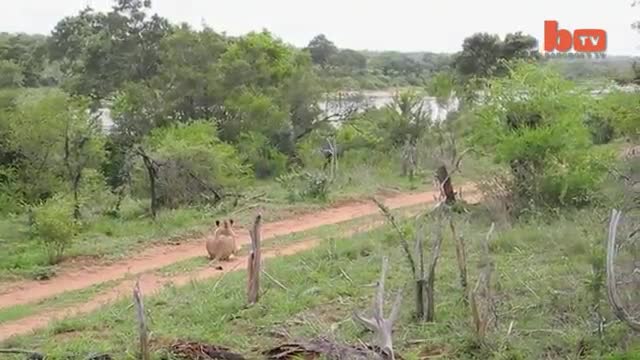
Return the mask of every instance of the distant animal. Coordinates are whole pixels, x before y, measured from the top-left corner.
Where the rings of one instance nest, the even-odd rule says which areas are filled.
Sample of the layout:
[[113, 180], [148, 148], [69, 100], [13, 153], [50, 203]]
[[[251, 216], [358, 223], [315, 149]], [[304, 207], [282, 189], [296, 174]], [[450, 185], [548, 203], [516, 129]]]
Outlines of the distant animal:
[[222, 226], [220, 220], [216, 220], [216, 228], [213, 236], [208, 238], [206, 242], [206, 248], [210, 260], [218, 260], [227, 261], [237, 252], [236, 235], [233, 228], [234, 223], [234, 219], [222, 220]]

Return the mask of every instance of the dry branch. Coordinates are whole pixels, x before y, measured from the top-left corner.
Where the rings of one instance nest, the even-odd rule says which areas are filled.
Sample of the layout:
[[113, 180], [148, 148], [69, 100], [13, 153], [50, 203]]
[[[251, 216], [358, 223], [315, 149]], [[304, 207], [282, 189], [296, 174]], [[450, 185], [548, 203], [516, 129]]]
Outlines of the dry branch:
[[467, 296], [467, 276], [466, 253], [465, 248], [464, 239], [462, 235], [458, 235], [455, 228], [453, 217], [450, 216], [449, 223], [453, 238], [455, 242], [456, 248], [456, 256], [459, 270], [460, 274], [460, 282], [466, 298]]
[[417, 254], [419, 259], [419, 263], [420, 267], [419, 272], [415, 277], [416, 281], [416, 317], [420, 320], [425, 320], [425, 291], [426, 285], [425, 274], [424, 251], [424, 230], [421, 226], [416, 235], [416, 243], [415, 245]]
[[248, 260], [248, 290], [247, 288], [248, 303], [253, 304], [257, 303], [259, 296], [259, 287], [261, 259], [261, 251], [260, 247], [261, 235], [261, 215], [258, 215], [255, 220], [253, 228], [250, 230], [251, 244], [251, 251]]
[[476, 285], [470, 296], [470, 304], [476, 333], [480, 340], [484, 338], [489, 328], [495, 321], [493, 309], [493, 300], [491, 290], [491, 277], [494, 270], [494, 265], [490, 256], [489, 242], [495, 228], [495, 223], [492, 223], [491, 227], [486, 236], [482, 244], [480, 272]]
[[19, 354], [26, 355], [28, 360], [42, 360], [46, 359], [46, 356], [40, 353], [33, 351], [29, 350], [17, 349], [0, 349], [0, 354]]
[[640, 332], [640, 321], [634, 319], [624, 308], [618, 292], [617, 287], [614, 262], [616, 254], [616, 239], [617, 229], [622, 213], [615, 209], [612, 212], [608, 235], [606, 260], [607, 286], [607, 293], [609, 302], [616, 316], [634, 330]]
[[408, 242], [402, 230], [399, 226], [390, 210], [380, 201], [375, 198], [372, 198], [383, 214], [391, 224], [398, 234], [404, 251], [415, 279], [417, 279], [417, 277], [415, 261], [411, 253]]
[[141, 360], [151, 360], [149, 349], [148, 329], [145, 318], [144, 309], [143, 298], [138, 278], [134, 287], [133, 292], [134, 305], [135, 305], [137, 317], [139, 328], [140, 350]]
[[435, 315], [435, 272], [437, 264], [441, 251], [441, 245], [443, 240], [441, 224], [439, 222], [435, 227], [433, 233], [433, 239], [431, 253], [431, 259], [428, 268], [428, 272], [426, 275], [425, 283], [426, 303], [427, 307], [425, 316], [425, 320], [429, 322], [434, 321]]
[[356, 321], [366, 328], [374, 332], [377, 336], [377, 344], [384, 353], [388, 355], [391, 359], [395, 359], [393, 348], [392, 335], [393, 324], [398, 319], [402, 297], [402, 290], [398, 290], [389, 318], [384, 319], [384, 299], [385, 293], [384, 284], [388, 268], [388, 258], [384, 257], [382, 261], [382, 269], [380, 279], [377, 284], [377, 290], [373, 302], [373, 311], [372, 318], [366, 318], [354, 312], [353, 316]]

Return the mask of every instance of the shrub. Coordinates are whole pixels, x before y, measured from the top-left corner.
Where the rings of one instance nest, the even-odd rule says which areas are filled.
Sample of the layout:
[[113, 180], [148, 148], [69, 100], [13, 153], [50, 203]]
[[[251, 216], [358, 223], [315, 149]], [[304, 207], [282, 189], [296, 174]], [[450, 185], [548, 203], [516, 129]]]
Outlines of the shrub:
[[298, 201], [304, 199], [313, 199], [322, 201], [326, 201], [329, 196], [331, 182], [327, 175], [322, 172], [299, 172], [295, 170], [287, 174], [280, 176], [276, 180], [288, 194], [288, 200], [292, 202]]
[[71, 244], [78, 230], [78, 223], [74, 220], [73, 215], [74, 204], [72, 200], [66, 197], [59, 195], [55, 195], [43, 204], [33, 209], [34, 221], [32, 228], [34, 234], [43, 244], [47, 252], [50, 264], [55, 264], [60, 262], [64, 253]]
[[476, 113], [478, 117], [473, 123], [472, 143], [479, 149], [494, 154], [495, 162], [509, 166], [514, 180], [515, 205], [542, 208], [569, 205], [581, 205], [590, 201], [594, 191], [599, 187], [607, 170], [602, 164], [607, 163], [612, 154], [596, 152], [583, 120], [590, 98], [560, 76], [549, 69], [526, 63], [517, 63], [510, 70], [508, 77], [490, 80], [484, 103]]
[[614, 138], [615, 134], [615, 129], [610, 121], [605, 117], [601, 115], [597, 114], [588, 114], [585, 119], [585, 124], [589, 130], [593, 143], [598, 145], [601, 144], [606, 144], [610, 142]]
[[288, 159], [286, 155], [277, 150], [264, 135], [254, 132], [241, 134], [237, 147], [240, 154], [244, 157], [247, 163], [252, 167], [257, 178], [267, 178], [279, 176], [286, 171], [287, 163]]
[[[219, 194], [224, 193], [228, 189], [236, 189], [242, 187], [247, 179], [248, 168], [242, 164], [241, 158], [234, 146], [219, 140], [216, 127], [212, 123], [203, 121], [195, 121], [190, 123], [155, 129], [145, 140], [144, 144], [145, 150], [158, 165], [157, 184], [157, 195], [160, 204], [170, 208], [175, 208], [181, 205], [203, 203], [215, 197], [214, 191]], [[134, 174], [137, 186], [148, 187], [148, 175], [140, 163]]]

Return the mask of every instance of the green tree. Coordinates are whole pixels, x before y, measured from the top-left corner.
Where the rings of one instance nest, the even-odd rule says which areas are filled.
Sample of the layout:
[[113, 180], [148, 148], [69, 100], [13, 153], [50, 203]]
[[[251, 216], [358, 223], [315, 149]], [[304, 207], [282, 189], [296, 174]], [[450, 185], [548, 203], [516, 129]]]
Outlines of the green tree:
[[[0, 33], [0, 61], [6, 61], [16, 65], [20, 73], [19, 77], [21, 85], [28, 87], [37, 87], [43, 85], [51, 85], [50, 79], [46, 78], [45, 69], [48, 65], [48, 55], [46, 49], [46, 37], [41, 35], [14, 34]], [[9, 68], [3, 68], [0, 73], [4, 74], [8, 72]], [[11, 72], [13, 75], [15, 68]]]
[[314, 64], [320, 65], [322, 68], [327, 67], [330, 63], [331, 59], [339, 53], [338, 49], [333, 42], [332, 42], [323, 34], [319, 34], [310, 41], [306, 49], [308, 50], [311, 55], [311, 58]]
[[462, 76], [472, 76], [474, 75], [482, 77], [490, 76], [495, 72], [501, 52], [501, 42], [499, 36], [486, 33], [477, 33], [465, 39], [462, 46], [462, 51], [457, 56], [454, 62], [457, 70]]
[[242, 163], [239, 155], [234, 147], [219, 140], [215, 126], [207, 121], [196, 121], [188, 124], [177, 124], [153, 130], [135, 150], [142, 160], [146, 175], [151, 204], [151, 211], [154, 218], [160, 206], [173, 208], [182, 205], [204, 203], [216, 203], [224, 197], [226, 190], [241, 186], [248, 170]]
[[488, 87], [484, 105], [479, 108], [473, 126], [472, 141], [478, 150], [493, 154], [495, 161], [510, 167], [515, 183], [514, 195], [517, 201], [517, 210], [522, 210], [532, 205], [540, 207], [583, 204], [591, 200], [594, 193], [606, 173], [603, 165], [607, 160], [594, 149], [584, 120], [589, 98], [571, 83], [549, 69], [519, 61], [510, 70], [506, 77], [492, 79]]
[[344, 49], [335, 54], [330, 60], [330, 63], [335, 66], [346, 70], [351, 73], [361, 72], [367, 69], [367, 59], [364, 55], [357, 51], [349, 49]]
[[85, 170], [92, 168], [98, 168], [104, 157], [104, 150], [100, 124], [88, 114], [88, 105], [86, 100], [73, 98], [58, 90], [50, 90], [29, 95], [18, 102], [9, 119], [9, 147], [18, 154], [16, 164], [20, 190], [25, 196], [25, 200], [31, 203], [51, 196], [55, 193], [69, 191], [73, 193], [76, 217], [80, 215], [80, 201], [78, 193]]
[[49, 40], [52, 60], [60, 61], [67, 77], [65, 86], [73, 93], [90, 96], [95, 99], [103, 99], [121, 86], [124, 82], [149, 79], [157, 73], [160, 60], [159, 48], [161, 40], [170, 33], [172, 29], [167, 20], [156, 15], [150, 16], [145, 12], [151, 7], [151, 1], [129, 0], [117, 0], [112, 10], [106, 13], [95, 12], [92, 8], [86, 8], [77, 15], [64, 18], [56, 25]]
[[20, 87], [23, 85], [24, 81], [23, 69], [17, 64], [11, 61], [7, 60], [0, 60], [0, 88], [11, 88]]
[[477, 33], [469, 37], [464, 40], [461, 52], [457, 54], [453, 64], [460, 75], [466, 78], [474, 76], [483, 77], [489, 77], [493, 75], [503, 75], [507, 70], [503, 64], [509, 61], [519, 59], [539, 59], [539, 53], [536, 49], [538, 45], [536, 40], [533, 36], [526, 35], [521, 32], [517, 32], [512, 34], [507, 34], [503, 42], [498, 35], [493, 35], [486, 33]]

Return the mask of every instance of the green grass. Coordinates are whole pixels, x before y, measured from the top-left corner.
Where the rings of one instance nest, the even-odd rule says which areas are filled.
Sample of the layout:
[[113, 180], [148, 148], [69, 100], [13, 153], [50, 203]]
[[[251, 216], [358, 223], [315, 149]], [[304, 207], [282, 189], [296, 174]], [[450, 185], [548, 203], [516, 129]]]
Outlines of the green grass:
[[[57, 296], [45, 299], [35, 304], [23, 304], [10, 307], [0, 310], [0, 323], [18, 320], [45, 310], [53, 310], [68, 307], [88, 301], [95, 295], [104, 290], [117, 285], [118, 281], [111, 281], [79, 290], [66, 292]], [[370, 223], [376, 218], [381, 219], [380, 215], [372, 215], [337, 224], [323, 226], [306, 231], [289, 234], [264, 241], [263, 245], [265, 250], [279, 246], [289, 244], [307, 238], [328, 238], [337, 236], [351, 229], [358, 228]], [[209, 261], [203, 256], [181, 261], [152, 271], [163, 276], [173, 276], [199, 270], [209, 265]], [[398, 216], [419, 211], [422, 205], [394, 210], [391, 211]], [[240, 255], [247, 254], [246, 245], [241, 251]]]
[[[195, 207], [161, 211], [154, 222], [146, 213], [147, 202], [128, 199], [123, 205], [121, 217], [96, 216], [86, 219], [81, 233], [66, 253], [67, 258], [93, 258], [97, 261], [118, 259], [151, 245], [177, 241], [191, 237], [196, 237], [210, 228], [216, 218], [231, 216], [239, 223], [249, 223], [258, 205], [273, 220], [292, 216], [302, 211], [312, 211], [328, 206], [331, 202], [368, 196], [382, 190], [413, 190], [430, 185], [430, 178], [425, 181], [416, 180], [412, 182], [399, 176], [393, 164], [386, 167], [374, 168], [363, 165], [351, 167], [347, 164], [331, 190], [329, 202], [309, 200], [293, 203], [288, 201], [288, 194], [274, 181], [256, 181], [252, 188], [247, 190], [249, 194], [267, 193], [267, 201], [253, 200], [236, 204], [224, 203], [220, 208], [209, 208]], [[18, 280], [24, 278], [37, 278], [43, 275], [54, 276], [58, 266], [49, 266], [46, 252], [37, 240], [29, 236], [29, 229], [26, 215], [0, 219], [0, 280], [5, 281]]]
[[[505, 229], [498, 229], [491, 246], [496, 265], [496, 290], [498, 327], [481, 347], [472, 333], [470, 312], [462, 300], [452, 239], [446, 230], [442, 254], [437, 271], [436, 290], [436, 323], [420, 324], [412, 320], [413, 296], [411, 289], [406, 294], [401, 316], [394, 335], [394, 346], [408, 359], [417, 359], [419, 354], [445, 352], [445, 358], [468, 359], [571, 359], [580, 357], [591, 359], [633, 359], [640, 349], [640, 340], [613, 317], [601, 291], [595, 299], [589, 283], [592, 279], [592, 244], [601, 244], [605, 226], [593, 221], [593, 212], [582, 211], [551, 219], [536, 219]], [[359, 338], [369, 342], [373, 338], [350, 320], [351, 311], [369, 309], [372, 289], [366, 286], [378, 278], [382, 254], [391, 257], [391, 266], [387, 289], [395, 289], [406, 285], [410, 278], [402, 251], [391, 229], [385, 228], [345, 238], [329, 238], [319, 247], [291, 257], [270, 259], [265, 262], [267, 271], [287, 287], [287, 291], [263, 279], [264, 294], [258, 306], [245, 307], [245, 271], [230, 273], [225, 278], [193, 283], [182, 288], [169, 288], [155, 296], [147, 297], [145, 302], [154, 339], [154, 356], [159, 359], [166, 345], [176, 339], [193, 340], [227, 346], [250, 357], [282, 340], [269, 335], [269, 331], [285, 329], [295, 337], [305, 338], [330, 334], [339, 341], [352, 342]], [[15, 338], [5, 343], [5, 347], [36, 348], [58, 359], [68, 355], [85, 356], [89, 353], [108, 352], [118, 359], [134, 359], [136, 352], [136, 328], [134, 312], [127, 299], [87, 316], [65, 319], [34, 335]], [[482, 209], [474, 209], [469, 215], [458, 215], [458, 230], [465, 235], [469, 257], [470, 284], [474, 283], [477, 275], [478, 247], [489, 226], [487, 214]], [[607, 321], [604, 334], [597, 336], [593, 304], [598, 304]], [[507, 337], [507, 330], [513, 321], [512, 333]]]
[[111, 281], [92, 286], [84, 289], [71, 292], [67, 292], [57, 296], [45, 299], [35, 304], [26, 304], [13, 306], [8, 308], [0, 309], [0, 324], [21, 319], [38, 313], [45, 310], [55, 310], [68, 307], [85, 302], [89, 300], [102, 291], [115, 285], [116, 281]]

